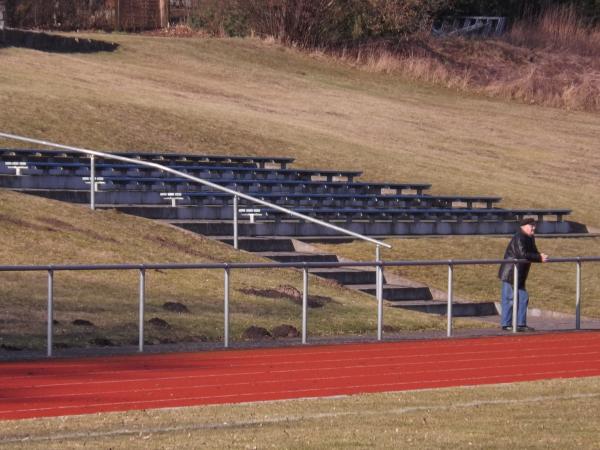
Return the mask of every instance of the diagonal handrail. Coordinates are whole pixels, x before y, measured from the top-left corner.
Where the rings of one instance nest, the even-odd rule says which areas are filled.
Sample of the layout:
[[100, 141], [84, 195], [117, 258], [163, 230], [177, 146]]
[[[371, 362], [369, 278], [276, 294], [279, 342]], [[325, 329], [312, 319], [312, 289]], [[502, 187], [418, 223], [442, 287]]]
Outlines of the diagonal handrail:
[[[48, 141], [25, 137], [7, 133], [0, 132], [0, 137], [25, 142], [57, 148], [100, 157], [107, 159], [111, 159], [148, 167], [152, 167], [190, 180], [230, 194], [235, 198], [239, 197], [262, 205], [285, 213], [292, 216], [308, 221], [353, 237], [375, 244], [378, 250], [380, 246], [391, 248], [391, 245], [332, 224], [328, 223], [277, 205], [211, 182], [168, 167], [153, 162], [143, 161], [88, 149], [59, 144]], [[90, 180], [92, 184], [95, 181]]]

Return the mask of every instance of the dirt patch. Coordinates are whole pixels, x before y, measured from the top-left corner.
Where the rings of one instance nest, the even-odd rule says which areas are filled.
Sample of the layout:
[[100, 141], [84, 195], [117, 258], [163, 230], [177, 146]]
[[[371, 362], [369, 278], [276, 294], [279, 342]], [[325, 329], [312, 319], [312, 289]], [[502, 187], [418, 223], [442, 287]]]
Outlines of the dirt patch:
[[103, 347], [112, 347], [116, 345], [110, 340], [110, 339], [102, 337], [98, 337], [91, 339], [89, 342], [91, 345]]
[[165, 302], [162, 307], [164, 310], [181, 314], [186, 314], [190, 313], [189, 309], [183, 304], [179, 302]]
[[55, 349], [67, 349], [73, 347], [69, 344], [64, 342], [55, 342], [53, 345]]
[[148, 321], [148, 323], [157, 328], [164, 329], [170, 329], [171, 325], [166, 321], [157, 317], [154, 317]]
[[89, 327], [94, 327], [95, 325], [90, 321], [83, 319], [76, 319], [72, 321], [72, 325], [78, 326]]
[[282, 324], [272, 329], [272, 336], [278, 338], [295, 338], [300, 336], [299, 332], [293, 325]]
[[268, 339], [272, 338], [271, 333], [266, 329], [262, 327], [251, 326], [243, 332], [242, 337], [245, 340], [257, 340]]
[[[297, 304], [302, 305], [302, 293], [292, 286], [286, 285], [281, 285], [275, 289], [264, 289], [244, 288], [237, 290], [240, 292], [247, 295], [251, 295], [261, 297], [277, 299], [281, 298], [290, 300]], [[330, 297], [312, 295], [308, 295], [307, 304], [309, 308], [322, 308], [324, 305], [333, 301]]]

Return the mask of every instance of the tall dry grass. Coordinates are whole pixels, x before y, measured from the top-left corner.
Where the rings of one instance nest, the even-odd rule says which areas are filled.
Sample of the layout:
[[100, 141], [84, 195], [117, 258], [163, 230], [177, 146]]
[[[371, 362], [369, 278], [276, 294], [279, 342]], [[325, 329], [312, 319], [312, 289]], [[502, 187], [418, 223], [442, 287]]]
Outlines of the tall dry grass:
[[547, 8], [537, 17], [523, 19], [515, 23], [506, 37], [507, 41], [516, 45], [539, 49], [558, 50], [567, 50], [576, 54], [588, 56], [600, 56], [600, 28], [591, 25], [588, 20], [581, 16], [573, 4], [566, 5], [555, 5]]
[[577, 13], [574, 7], [569, 5], [549, 8], [538, 17], [517, 22], [508, 34], [501, 39], [483, 40], [457, 37], [453, 38], [439, 39], [426, 35], [421, 35], [392, 46], [386, 42], [364, 45], [357, 49], [338, 51], [337, 56], [344, 61], [368, 71], [399, 74], [407, 78], [460, 90], [475, 92], [495, 97], [560, 108], [598, 112], [600, 107], [600, 28], [589, 25]]

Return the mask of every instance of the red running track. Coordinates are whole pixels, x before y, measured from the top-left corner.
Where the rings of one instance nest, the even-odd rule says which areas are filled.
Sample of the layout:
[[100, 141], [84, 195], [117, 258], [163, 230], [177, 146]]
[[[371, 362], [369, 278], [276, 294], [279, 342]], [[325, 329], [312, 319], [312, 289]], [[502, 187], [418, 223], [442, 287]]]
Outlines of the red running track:
[[154, 354], [111, 357], [0, 363], [0, 420], [81, 414], [114, 411], [327, 396], [538, 380], [543, 379], [600, 376], [600, 332], [573, 332], [464, 339], [316, 346], [251, 350], [232, 350], [191, 353]]

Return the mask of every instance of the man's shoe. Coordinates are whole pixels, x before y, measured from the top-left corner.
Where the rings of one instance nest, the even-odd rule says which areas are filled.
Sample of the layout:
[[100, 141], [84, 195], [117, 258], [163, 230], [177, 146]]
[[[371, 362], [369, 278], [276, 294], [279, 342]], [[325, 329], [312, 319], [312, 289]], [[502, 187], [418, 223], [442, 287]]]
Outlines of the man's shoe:
[[531, 332], [535, 331], [535, 329], [531, 327], [524, 325], [526, 326], [518, 326], [517, 329], [518, 332]]
[[507, 331], [512, 331], [512, 327], [510, 326], [502, 326], [502, 330]]

